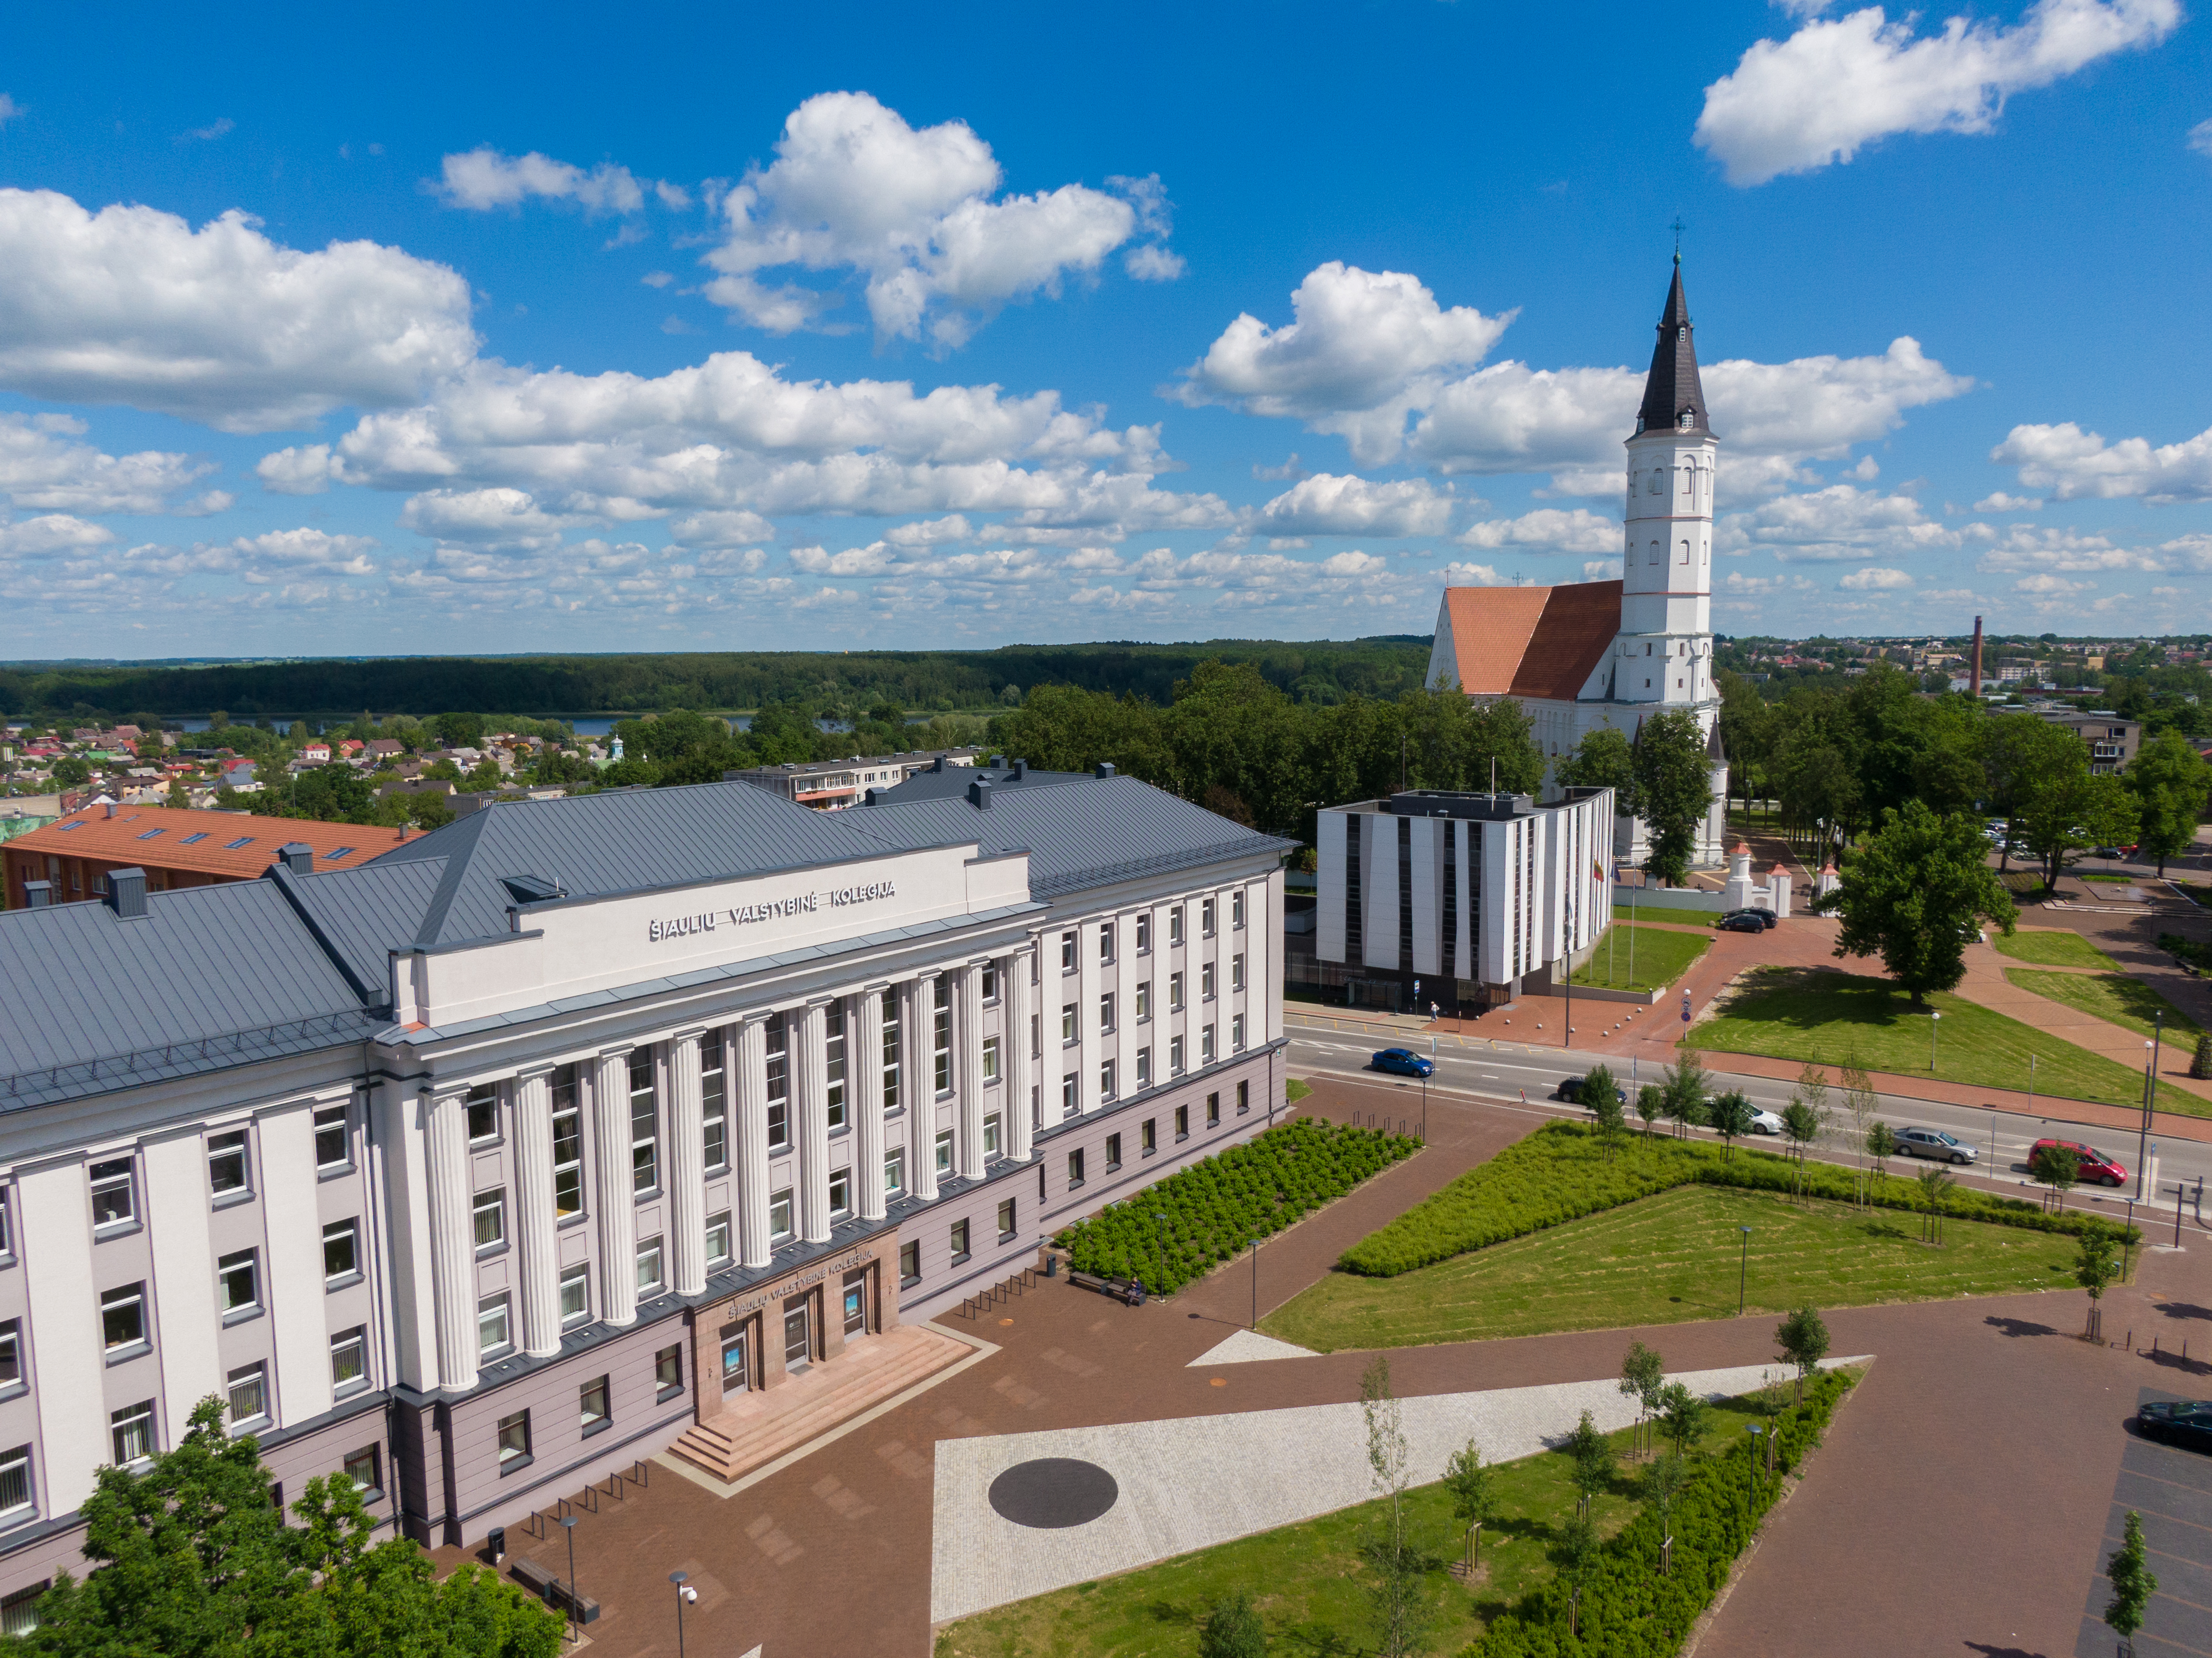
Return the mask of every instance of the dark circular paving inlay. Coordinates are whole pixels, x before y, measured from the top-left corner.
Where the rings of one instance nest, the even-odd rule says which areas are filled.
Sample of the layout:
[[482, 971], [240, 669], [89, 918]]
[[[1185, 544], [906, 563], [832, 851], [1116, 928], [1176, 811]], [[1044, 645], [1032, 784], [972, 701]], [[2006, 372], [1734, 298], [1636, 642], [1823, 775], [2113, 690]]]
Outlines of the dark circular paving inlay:
[[1110, 1473], [1093, 1463], [1064, 1457], [1029, 1461], [1006, 1470], [992, 1484], [988, 1496], [993, 1509], [1012, 1522], [1035, 1528], [1060, 1528], [1083, 1524], [1108, 1512], [1118, 1499], [1118, 1485]]

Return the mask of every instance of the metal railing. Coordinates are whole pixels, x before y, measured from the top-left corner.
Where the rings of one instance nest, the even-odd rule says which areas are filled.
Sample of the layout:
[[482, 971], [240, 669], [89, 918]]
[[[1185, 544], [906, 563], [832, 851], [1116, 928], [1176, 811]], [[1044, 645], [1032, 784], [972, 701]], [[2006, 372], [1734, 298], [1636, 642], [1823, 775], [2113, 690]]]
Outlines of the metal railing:
[[1255, 833], [1232, 841], [1096, 866], [1050, 878], [1031, 878], [1032, 896], [1041, 898], [1135, 876], [1198, 865], [1238, 855], [1247, 855], [1267, 850], [1270, 846], [1284, 847], [1296, 843]]
[[16, 1100], [32, 1095], [48, 1096], [128, 1085], [133, 1079], [155, 1077], [182, 1068], [199, 1069], [300, 1050], [303, 1046], [325, 1042], [334, 1045], [366, 1039], [380, 1022], [361, 1010], [344, 1010], [246, 1029], [175, 1041], [0, 1077], [0, 1099]]

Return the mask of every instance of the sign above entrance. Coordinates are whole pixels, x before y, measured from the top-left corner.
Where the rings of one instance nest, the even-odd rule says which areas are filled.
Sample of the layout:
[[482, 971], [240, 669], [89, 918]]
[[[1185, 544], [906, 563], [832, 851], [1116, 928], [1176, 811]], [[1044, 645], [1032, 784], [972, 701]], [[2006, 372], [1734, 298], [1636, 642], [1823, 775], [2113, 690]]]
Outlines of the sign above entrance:
[[821, 890], [805, 890], [721, 908], [649, 920], [647, 940], [654, 944], [712, 932], [720, 926], [742, 927], [759, 922], [807, 916], [818, 913], [826, 900], [829, 906], [837, 908], [875, 902], [896, 897], [896, 883], [889, 878]]

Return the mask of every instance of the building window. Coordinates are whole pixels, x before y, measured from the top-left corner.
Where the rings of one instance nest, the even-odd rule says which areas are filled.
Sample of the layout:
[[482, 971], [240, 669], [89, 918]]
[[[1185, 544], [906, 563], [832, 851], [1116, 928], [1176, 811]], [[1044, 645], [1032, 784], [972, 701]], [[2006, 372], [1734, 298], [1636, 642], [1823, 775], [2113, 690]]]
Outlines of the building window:
[[1115, 1096], [1115, 1061], [1110, 1058], [1102, 1061], [1100, 1068], [1100, 1086], [1102, 1100], [1112, 1100]]
[[379, 1473], [379, 1448], [370, 1446], [349, 1454], [344, 1459], [342, 1470], [345, 1476], [368, 1501], [374, 1501], [380, 1496], [381, 1485]]
[[662, 1241], [657, 1237], [639, 1244], [635, 1257], [635, 1287], [640, 1299], [658, 1295], [665, 1290]]
[[709, 1266], [726, 1266], [732, 1258], [732, 1218], [727, 1211], [708, 1218], [705, 1233], [706, 1260]]
[[965, 1218], [951, 1223], [949, 1233], [952, 1263], [957, 1265], [967, 1260], [969, 1254], [969, 1224]]
[[1178, 1142], [1188, 1139], [1188, 1106], [1185, 1104], [1177, 1106], [1175, 1109], [1174, 1118], [1176, 1139]]
[[640, 1194], [658, 1188], [658, 1119], [653, 1051], [650, 1047], [632, 1051], [629, 1057], [633, 1191]]
[[111, 1412], [111, 1430], [114, 1466], [124, 1467], [151, 1457], [155, 1450], [153, 1401], [149, 1400]]
[[933, 1090], [939, 1096], [951, 1090], [951, 987], [948, 978], [939, 977], [934, 981], [933, 1001]]
[[105, 1349], [111, 1354], [140, 1346], [146, 1339], [143, 1282], [105, 1292], [101, 1298], [101, 1312]]
[[11, 1201], [8, 1189], [0, 1186], [0, 1259], [13, 1254]]
[[1062, 1044], [1073, 1043], [1078, 1038], [1077, 1004], [1063, 1004], [1062, 1015]]
[[524, 1410], [500, 1418], [497, 1426], [497, 1450], [499, 1465], [502, 1471], [527, 1462], [532, 1456], [530, 1412]]
[[218, 1199], [228, 1193], [243, 1193], [250, 1187], [246, 1131], [238, 1130], [210, 1137], [208, 1142], [208, 1159], [210, 1190]]
[[1185, 1068], [1184, 1038], [1179, 1035], [1170, 1039], [1170, 1061], [1171, 1075], [1181, 1075]]
[[501, 1188], [476, 1193], [473, 1203], [473, 1231], [475, 1246], [479, 1250], [503, 1244], [506, 1240], [504, 1226], [504, 1189]]
[[1101, 924], [1099, 938], [1099, 960], [1103, 963], [1111, 963], [1115, 960], [1115, 925], [1109, 922]]
[[265, 1363], [258, 1362], [230, 1370], [228, 1376], [228, 1419], [233, 1430], [267, 1417]]
[[343, 1282], [349, 1282], [359, 1276], [358, 1217], [326, 1224], [322, 1229], [323, 1254], [326, 1285], [333, 1287]]
[[985, 1038], [981, 1047], [982, 1076], [986, 1084], [997, 1081], [1000, 1076], [1000, 1038], [995, 1035]]
[[1245, 955], [1238, 952], [1231, 959], [1231, 988], [1234, 991], [1243, 991], [1245, 987]]
[[564, 1065], [555, 1072], [551, 1090], [552, 1102], [551, 1122], [556, 1216], [562, 1218], [580, 1213], [583, 1206], [582, 1140], [575, 1066]]
[[559, 1305], [561, 1321], [564, 1327], [586, 1321], [590, 1317], [589, 1263], [579, 1263], [562, 1270], [559, 1281]]
[[315, 1109], [313, 1120], [316, 1160], [319, 1170], [343, 1169], [351, 1164], [347, 1106], [342, 1104]]
[[1149, 912], [1141, 912], [1135, 917], [1135, 947], [1139, 954], [1148, 952], [1152, 947], [1151, 916]]
[[983, 1125], [983, 1145], [986, 1160], [996, 1158], [1000, 1153], [1000, 1114], [993, 1113], [986, 1115]]
[[1178, 971], [1170, 975], [1169, 986], [1169, 1011], [1182, 1011], [1185, 1006], [1184, 976], [1182, 972]]
[[679, 1343], [657, 1351], [655, 1357], [656, 1402], [663, 1402], [683, 1391], [683, 1345]]
[[1077, 968], [1077, 935], [1073, 932], [1061, 934], [1061, 965], [1063, 972], [1074, 972]]
[[[31, 1466], [31, 1448], [27, 1444], [0, 1454], [0, 1516], [15, 1516], [29, 1511], [34, 1500]], [[21, 1631], [8, 1627], [0, 1632], [14, 1635]]]
[[496, 1084], [483, 1084], [471, 1088], [465, 1100], [468, 1137], [471, 1144], [497, 1139], [499, 1133]]
[[887, 1197], [896, 1197], [903, 1194], [903, 1147], [893, 1149], [887, 1152], [884, 1163], [884, 1183]]
[[1215, 1026], [1210, 1023], [1202, 1027], [1200, 1035], [1200, 1065], [1211, 1065], [1215, 1060]]
[[1250, 1108], [1249, 1081], [1240, 1081], [1237, 1087], [1237, 1111], [1239, 1114], [1248, 1114]]
[[702, 1157], [704, 1169], [711, 1172], [726, 1168], [728, 1163], [727, 1103], [723, 1037], [719, 1030], [708, 1031], [701, 1042], [702, 1123]]
[[1017, 1208], [1016, 1200], [1011, 1198], [1000, 1201], [997, 1215], [999, 1242], [1002, 1243], [1011, 1241], [1016, 1232]]
[[1070, 1190], [1080, 1187], [1085, 1182], [1085, 1169], [1084, 1152], [1080, 1148], [1070, 1151], [1067, 1156], [1067, 1183]]
[[1245, 924], [1245, 894], [1243, 889], [1237, 889], [1231, 893], [1231, 924], [1233, 928], [1242, 928]]
[[1231, 1031], [1232, 1052], [1242, 1053], [1245, 1048], [1245, 1017], [1240, 1014], [1231, 1017]]
[[1210, 896], [1200, 900], [1200, 926], [1201, 936], [1209, 938], [1215, 935], [1216, 900]]
[[986, 967], [981, 969], [981, 998], [986, 1003], [996, 1002], [999, 995], [998, 975], [994, 967]]
[[257, 1251], [251, 1248], [222, 1255], [218, 1261], [218, 1282], [222, 1311], [226, 1314], [255, 1309], [258, 1307]]
[[899, 1271], [902, 1287], [917, 1283], [921, 1278], [920, 1248], [918, 1242], [908, 1242], [901, 1246], [899, 1254]]
[[887, 990], [882, 993], [882, 1015], [883, 1044], [881, 1060], [884, 1103], [886, 1112], [897, 1110], [901, 1104], [899, 1087], [900, 1028], [898, 1016], [899, 998], [896, 990]]
[[1151, 1086], [1152, 1081], [1152, 1048], [1148, 1046], [1139, 1048], [1136, 1056], [1136, 1086], [1141, 1090]]
[[1139, 1135], [1141, 1155], [1149, 1157], [1157, 1151], [1157, 1119], [1146, 1119], [1140, 1124]]
[[1117, 1133], [1108, 1136], [1105, 1142], [1105, 1165], [1108, 1172], [1112, 1172], [1121, 1166], [1121, 1136]]
[[788, 1187], [771, 1195], [769, 1208], [769, 1230], [772, 1239], [788, 1239], [793, 1234], [793, 1193]]
[[851, 1212], [851, 1180], [849, 1169], [842, 1169], [832, 1172], [828, 1183], [828, 1193], [830, 1212], [833, 1218], [848, 1216]]
[[92, 1212], [96, 1230], [126, 1225], [135, 1219], [132, 1160], [127, 1157], [90, 1165]]
[[781, 1014], [772, 1015], [766, 1022], [766, 1093], [768, 1103], [768, 1139], [770, 1151], [787, 1148], [790, 1143], [789, 1105], [788, 1020]]
[[1072, 1076], [1063, 1079], [1062, 1088], [1063, 1119], [1071, 1118], [1079, 1113], [1077, 1080]]
[[1206, 1124], [1209, 1127], [1218, 1127], [1220, 1121], [1220, 1095], [1217, 1092], [1208, 1094], [1206, 1100]]
[[1134, 1011], [1136, 1019], [1141, 1023], [1150, 1018], [1152, 1011], [1151, 1004], [1152, 985], [1150, 980], [1138, 982], [1134, 990]]
[[953, 1168], [954, 1135], [952, 1129], [939, 1131], [935, 1139], [934, 1148], [937, 1172], [941, 1175], [949, 1174]]
[[40, 1599], [51, 1584], [50, 1579], [19, 1591], [0, 1601], [0, 1636], [23, 1637], [33, 1633], [40, 1626], [38, 1608]]
[[1111, 1034], [1115, 1030], [1115, 998], [1112, 993], [1101, 994], [1099, 1004], [1099, 1028], [1102, 1034]]
[[10, 1391], [22, 1382], [20, 1320], [9, 1320], [0, 1323], [0, 1392]]
[[1171, 906], [1169, 911], [1169, 941], [1171, 945], [1181, 945], [1184, 941], [1184, 910], [1181, 904]]
[[579, 1388], [579, 1419], [582, 1436], [588, 1436], [611, 1424], [609, 1376], [604, 1376], [581, 1383]]
[[508, 1296], [502, 1294], [480, 1300], [478, 1314], [479, 1357], [488, 1357], [507, 1351], [511, 1345]]
[[364, 1384], [367, 1379], [365, 1327], [357, 1327], [335, 1335], [331, 1341], [331, 1375], [334, 1390], [342, 1391]]
[[1215, 964], [1211, 962], [1202, 963], [1200, 971], [1201, 999], [1212, 999], [1216, 993]]
[[833, 1001], [825, 1011], [825, 1063], [827, 1126], [833, 1132], [847, 1125], [847, 1029], [844, 1004], [842, 999]]

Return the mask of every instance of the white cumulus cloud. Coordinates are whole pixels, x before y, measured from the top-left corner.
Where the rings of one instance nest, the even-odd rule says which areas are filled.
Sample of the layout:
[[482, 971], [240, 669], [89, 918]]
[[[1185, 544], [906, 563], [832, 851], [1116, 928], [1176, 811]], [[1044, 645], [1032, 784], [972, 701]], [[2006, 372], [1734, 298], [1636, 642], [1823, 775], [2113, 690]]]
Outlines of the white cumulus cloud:
[[228, 507], [230, 499], [219, 491], [179, 504], [179, 493], [214, 470], [212, 464], [179, 453], [149, 451], [116, 457], [76, 440], [87, 430], [83, 422], [70, 416], [0, 413], [0, 490], [16, 507], [74, 513], [150, 514]]
[[1470, 548], [1489, 550], [1507, 547], [1562, 554], [1612, 553], [1617, 556], [1608, 568], [1613, 574], [1619, 574], [1618, 557], [1622, 547], [1622, 525], [1583, 507], [1571, 510], [1540, 508], [1512, 519], [1488, 520], [1474, 524], [1458, 537], [1461, 544]]
[[1721, 161], [1731, 184], [1751, 185], [1852, 160], [1861, 148], [1891, 134], [1989, 131], [2011, 94], [2049, 85], [2118, 52], [2160, 44], [2182, 21], [2179, 0], [2037, 0], [2016, 26], [1954, 15], [1936, 35], [1917, 35], [1915, 13], [1892, 22], [1879, 5], [1807, 22], [1784, 41], [1760, 40], [1746, 52], [1735, 70], [1708, 87], [1693, 140]]
[[2178, 443], [2157, 446], [2138, 436], [2112, 443], [2069, 421], [2057, 425], [2017, 425], [1991, 452], [1993, 461], [2016, 467], [2022, 485], [2051, 491], [2057, 499], [2141, 497], [2155, 505], [2212, 500], [2212, 428]]
[[607, 161], [589, 171], [533, 151], [520, 156], [507, 156], [487, 145], [475, 150], [444, 155], [437, 192], [451, 205], [480, 210], [516, 206], [531, 197], [574, 201], [587, 210], [630, 214], [643, 205], [643, 189], [627, 168]]
[[1918, 501], [1908, 495], [1861, 489], [1848, 484], [1837, 484], [1820, 490], [1778, 495], [1744, 512], [1724, 514], [1716, 525], [1715, 548], [1723, 554], [1740, 554], [1760, 548], [1772, 549], [1784, 562], [1870, 560], [1912, 553], [1952, 550], [1992, 534], [1987, 527], [1977, 525], [1954, 531], [1929, 519]]
[[1849, 572], [1838, 581], [1838, 587], [1849, 591], [1893, 591], [1913, 586], [1915, 579], [1909, 573], [1897, 568], [1883, 567], [1870, 567]]
[[2003, 513], [2039, 510], [2045, 503], [2041, 498], [2014, 496], [2002, 491], [1997, 491], [1974, 502], [1972, 511], [1987, 513]]
[[1336, 535], [1410, 536], [1442, 534], [1448, 528], [1454, 503], [1451, 495], [1419, 479], [1376, 483], [1358, 477], [1322, 473], [1304, 479], [1265, 504], [1258, 514], [1256, 528], [1275, 536]]

